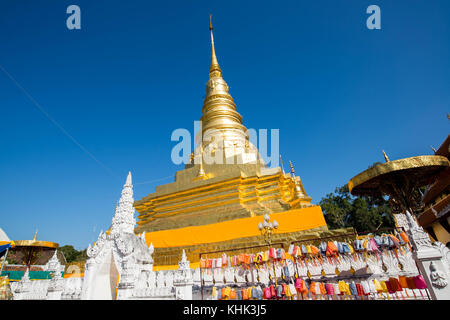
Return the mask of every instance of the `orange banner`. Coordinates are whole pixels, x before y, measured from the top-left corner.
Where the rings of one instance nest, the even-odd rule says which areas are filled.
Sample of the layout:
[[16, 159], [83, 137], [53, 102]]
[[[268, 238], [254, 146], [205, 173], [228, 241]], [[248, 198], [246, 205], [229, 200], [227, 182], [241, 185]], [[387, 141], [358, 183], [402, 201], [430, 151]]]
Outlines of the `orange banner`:
[[[257, 217], [244, 218], [201, 226], [188, 227], [176, 229], [151, 232], [145, 234], [146, 241], [148, 245], [152, 243], [155, 248], [160, 248], [186, 246], [218, 242], [260, 235], [258, 227], [258, 223], [263, 221], [263, 216], [255, 216]], [[279, 213], [274, 213], [270, 215], [271, 221], [276, 220], [280, 224], [277, 233], [287, 233], [306, 230], [326, 226], [325, 220], [320, 206], [314, 206], [312, 207], [302, 208]]]

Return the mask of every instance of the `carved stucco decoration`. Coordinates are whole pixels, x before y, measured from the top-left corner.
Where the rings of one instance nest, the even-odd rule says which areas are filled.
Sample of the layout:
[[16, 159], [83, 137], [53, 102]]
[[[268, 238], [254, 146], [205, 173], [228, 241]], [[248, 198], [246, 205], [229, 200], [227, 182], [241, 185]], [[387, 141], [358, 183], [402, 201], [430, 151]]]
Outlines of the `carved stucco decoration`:
[[380, 254], [376, 255], [377, 254], [371, 254], [367, 255], [366, 260], [368, 268], [367, 269], [368, 273], [370, 273], [375, 277], [384, 273], [382, 266], [383, 266], [383, 262]]
[[396, 258], [394, 253], [390, 250], [384, 250], [381, 256], [382, 258], [383, 264], [383, 268], [386, 275], [387, 276], [392, 276], [394, 277], [398, 275], [400, 271], [398, 259]]
[[402, 228], [406, 231], [408, 231], [410, 228], [407, 217], [405, 214], [401, 213], [399, 214], [394, 214], [394, 217], [397, 227]]
[[447, 274], [450, 276], [450, 252], [449, 248], [444, 245], [443, 243], [437, 241], [433, 243], [433, 247], [437, 250], [439, 251], [442, 256], [442, 261], [446, 269]]
[[420, 227], [416, 221], [407, 210], [405, 214], [410, 229], [409, 232], [411, 241], [417, 252], [426, 251], [433, 251], [436, 249], [431, 243], [428, 233], [421, 227]]
[[432, 261], [429, 266], [430, 272], [430, 279], [433, 286], [440, 289], [446, 287], [448, 283], [444, 273], [443, 272], [439, 270], [434, 261]]
[[[131, 178], [131, 173], [129, 173], [122, 191], [121, 197], [115, 209], [115, 214], [112, 220], [112, 225], [109, 234], [102, 231], [93, 246], [89, 245], [87, 252], [89, 258], [86, 263], [85, 270], [85, 277], [88, 279], [95, 277], [96, 271], [103, 264], [108, 264], [112, 261], [106, 261], [107, 257], [112, 253], [113, 262], [119, 273], [119, 297], [123, 291], [126, 296], [124, 289], [133, 289], [140, 278], [144, 277], [150, 279], [153, 267], [153, 257], [152, 259], [153, 246], [147, 247], [145, 239], [145, 234], [138, 236], [134, 234], [134, 227], [136, 222], [134, 218], [135, 211], [133, 205], [134, 202]], [[85, 283], [85, 291], [91, 284]], [[142, 275], [143, 271], [149, 274]]]
[[399, 263], [403, 267], [400, 271], [400, 275], [406, 276], [409, 277], [416, 276], [419, 274], [418, 271], [415, 261], [412, 255], [412, 252], [408, 251], [406, 253], [402, 252], [401, 251], [398, 255], [398, 259]]

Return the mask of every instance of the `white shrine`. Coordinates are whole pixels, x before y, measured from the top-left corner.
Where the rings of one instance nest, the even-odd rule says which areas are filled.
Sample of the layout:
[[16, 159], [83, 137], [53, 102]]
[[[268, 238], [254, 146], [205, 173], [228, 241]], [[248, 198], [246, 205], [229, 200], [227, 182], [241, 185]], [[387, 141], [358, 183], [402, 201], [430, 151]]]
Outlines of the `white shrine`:
[[[173, 284], [173, 276], [165, 277], [163, 272], [153, 272], [153, 245], [147, 246], [144, 233], [139, 236], [134, 233], [134, 229], [136, 222], [134, 216], [135, 211], [134, 206], [132, 179], [131, 173], [129, 173], [122, 191], [122, 195], [116, 208], [109, 234], [102, 232], [93, 246], [89, 246], [87, 252], [89, 258], [86, 263], [81, 299], [175, 299], [175, 290]], [[184, 266], [186, 261], [180, 263], [180, 266]], [[184, 288], [184, 284], [180, 282], [180, 287]], [[184, 296], [190, 297], [185, 293], [183, 288]]]
[[82, 299], [117, 299], [129, 298], [132, 294], [136, 280], [143, 277], [148, 278], [153, 272], [152, 248], [147, 247], [146, 243], [143, 237], [139, 237], [134, 234], [135, 221], [134, 217], [132, 181], [131, 173], [129, 173], [122, 191], [122, 195], [116, 208], [109, 235], [102, 231], [93, 246], [89, 245], [87, 252], [89, 258], [86, 263], [82, 294]]

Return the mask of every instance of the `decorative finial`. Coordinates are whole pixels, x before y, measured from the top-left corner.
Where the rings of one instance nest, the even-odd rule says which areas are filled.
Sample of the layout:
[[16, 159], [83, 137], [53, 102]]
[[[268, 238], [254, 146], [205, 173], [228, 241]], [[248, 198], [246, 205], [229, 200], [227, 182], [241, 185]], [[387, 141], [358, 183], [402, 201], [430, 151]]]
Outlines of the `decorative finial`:
[[390, 161], [387, 155], [383, 149], [382, 151], [386, 162], [389, 162]]
[[279, 156], [280, 160], [280, 164], [284, 175], [284, 170], [282, 158], [281, 154]]
[[290, 169], [292, 174], [294, 175], [295, 173], [295, 171], [292, 163], [289, 159]]
[[129, 185], [128, 186], [132, 185], [132, 177], [131, 172], [130, 170], [127, 176], [125, 185]]
[[36, 229], [35, 236], [34, 234], [33, 241], [36, 241], [37, 237], [38, 229]]
[[211, 59], [210, 74], [210, 78], [217, 76], [221, 77], [221, 71], [215, 52], [214, 40], [213, 33], [212, 19], [212, 15], [210, 13], [210, 26], [209, 26], [211, 37]]
[[201, 155], [200, 166], [197, 178], [202, 178], [206, 176], [206, 174], [203, 168], [203, 147], [202, 145], [200, 146], [201, 150]]
[[148, 248], [149, 253], [152, 254], [153, 254], [154, 250], [154, 247], [152, 242], [151, 242]]
[[430, 146], [434, 153], [436, 154], [437, 150], [432, 146]]
[[204, 177], [206, 174], [203, 168], [203, 166], [201, 162], [200, 167], [198, 174], [198, 177]]

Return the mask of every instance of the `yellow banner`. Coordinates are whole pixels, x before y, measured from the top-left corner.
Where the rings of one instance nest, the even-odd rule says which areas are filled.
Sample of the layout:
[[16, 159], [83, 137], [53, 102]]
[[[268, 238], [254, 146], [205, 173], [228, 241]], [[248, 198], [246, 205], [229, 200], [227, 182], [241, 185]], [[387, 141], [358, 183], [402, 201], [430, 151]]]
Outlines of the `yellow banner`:
[[[237, 219], [208, 225], [188, 227], [176, 229], [151, 232], [145, 234], [146, 241], [148, 245], [152, 243], [155, 248], [161, 248], [187, 246], [226, 241], [241, 238], [256, 236], [261, 235], [258, 227], [258, 223], [263, 221], [263, 216], [257, 216], [255, 217]], [[280, 224], [277, 233], [281, 234], [312, 229], [324, 226], [327, 226], [320, 206], [313, 206], [305, 208], [296, 209], [279, 213], [273, 213], [270, 215], [271, 221], [276, 220]]]

